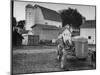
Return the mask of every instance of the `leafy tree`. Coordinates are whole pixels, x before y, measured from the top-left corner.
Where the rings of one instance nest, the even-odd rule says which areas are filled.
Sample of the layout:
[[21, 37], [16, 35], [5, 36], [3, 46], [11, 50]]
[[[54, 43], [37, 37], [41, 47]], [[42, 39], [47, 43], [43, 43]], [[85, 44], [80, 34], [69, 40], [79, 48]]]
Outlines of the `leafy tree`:
[[15, 46], [21, 45], [23, 37], [22, 36], [22, 35], [17, 32], [17, 29], [15, 29], [12, 34], [12, 45]]
[[20, 20], [18, 23], [18, 27], [22, 28], [23, 29], [25, 24], [25, 20]]
[[82, 23], [82, 15], [76, 10], [78, 9], [67, 8], [69, 9], [64, 9], [59, 11], [60, 14], [62, 19], [62, 24], [63, 22], [62, 26], [64, 26], [68, 24], [73, 27], [79, 27]]
[[[12, 20], [12, 25], [14, 29], [12, 33], [12, 45], [15, 46], [21, 45], [22, 41], [23, 38], [21, 34], [19, 34], [17, 28], [16, 30], [17, 24], [17, 22], [15, 17], [13, 17]], [[19, 20], [18, 25], [19, 27], [23, 28], [25, 23], [24, 24], [24, 20], [20, 21]]]
[[16, 18], [14, 16], [12, 19], [12, 26], [15, 27], [17, 23]]

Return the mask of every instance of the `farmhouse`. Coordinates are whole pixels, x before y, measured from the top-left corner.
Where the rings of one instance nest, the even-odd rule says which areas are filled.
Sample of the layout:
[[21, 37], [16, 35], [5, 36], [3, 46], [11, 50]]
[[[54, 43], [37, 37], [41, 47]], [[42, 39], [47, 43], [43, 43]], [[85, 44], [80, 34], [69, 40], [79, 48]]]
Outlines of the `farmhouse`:
[[86, 20], [88, 21], [84, 21], [86, 22], [82, 24], [80, 28], [80, 36], [86, 37], [88, 39], [88, 43], [91, 44], [96, 44], [96, 20]]
[[26, 7], [26, 25], [25, 26], [26, 30], [31, 30], [31, 26], [35, 25], [36, 24], [49, 25], [60, 27], [62, 26], [62, 21], [60, 15], [55, 11], [41, 6], [37, 5], [31, 6], [33, 5], [28, 4]]

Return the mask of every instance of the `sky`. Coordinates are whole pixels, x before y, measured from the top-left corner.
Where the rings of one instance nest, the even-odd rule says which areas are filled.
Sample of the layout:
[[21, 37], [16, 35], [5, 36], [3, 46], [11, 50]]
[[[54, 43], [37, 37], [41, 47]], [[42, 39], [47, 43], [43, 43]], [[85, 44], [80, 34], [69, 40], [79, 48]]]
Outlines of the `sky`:
[[62, 4], [58, 3], [60, 4], [54, 3], [48, 3], [38, 2], [30, 1], [32, 2], [26, 1], [28, 2], [24, 1], [14, 1], [14, 12], [13, 10], [14, 14], [14, 18], [15, 16], [17, 21], [21, 20], [25, 20], [25, 6], [28, 4], [30, 4], [34, 6], [36, 4], [37, 4], [44, 7], [54, 10], [58, 12], [60, 10], [64, 9], [68, 9], [69, 7], [75, 9], [77, 9], [80, 14], [82, 14], [82, 17], [83, 15], [86, 19], [87, 20], [94, 20], [96, 15], [94, 14], [96, 13], [95, 10], [95, 6], [84, 5], [80, 5], [66, 4]]

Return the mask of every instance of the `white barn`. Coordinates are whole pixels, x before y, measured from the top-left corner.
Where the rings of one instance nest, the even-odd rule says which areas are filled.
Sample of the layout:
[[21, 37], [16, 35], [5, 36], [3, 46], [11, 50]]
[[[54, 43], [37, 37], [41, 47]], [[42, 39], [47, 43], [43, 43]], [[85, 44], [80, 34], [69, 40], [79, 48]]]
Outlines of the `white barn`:
[[26, 30], [31, 30], [31, 27], [36, 24], [49, 25], [57, 26], [58, 27], [62, 27], [62, 21], [60, 15], [55, 11], [41, 6], [37, 5], [31, 6], [33, 5], [28, 4], [26, 7], [26, 11], [25, 9], [26, 13], [26, 25], [25, 26]]
[[81, 25], [80, 30], [80, 36], [82, 36], [88, 39], [88, 44], [96, 44], [96, 20], [88, 20], [83, 24]]
[[[27, 6], [26, 4], [26, 8], [25, 10], [26, 14], [24, 15], [26, 16], [25, 19], [26, 17], [25, 22], [25, 30], [30, 32], [23, 34], [24, 40], [23, 38], [23, 43], [24, 45], [28, 45], [29, 44], [28, 41], [32, 40], [30, 41], [34, 44], [33, 42], [37, 42], [38, 44], [38, 41], [44, 40], [48, 40], [53, 41], [51, 40], [55, 41], [57, 39], [59, 31], [60, 28], [58, 27], [62, 27], [62, 21], [60, 16], [59, 13], [58, 13], [55, 11], [38, 5], [31, 6], [33, 5], [28, 4]], [[36, 39], [37, 35], [39, 39]], [[34, 39], [31, 39], [31, 37], [34, 37]], [[35, 39], [37, 40], [34, 40]]]

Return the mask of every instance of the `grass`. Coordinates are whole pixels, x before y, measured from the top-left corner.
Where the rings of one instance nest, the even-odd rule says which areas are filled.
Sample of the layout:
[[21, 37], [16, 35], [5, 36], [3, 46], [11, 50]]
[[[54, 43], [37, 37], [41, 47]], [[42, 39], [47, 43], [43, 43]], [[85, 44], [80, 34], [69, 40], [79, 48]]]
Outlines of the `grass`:
[[[63, 71], [60, 67], [60, 63], [56, 58], [56, 53], [54, 52], [50, 52], [52, 53], [44, 53], [30, 54], [19, 54], [13, 55], [13, 74], [18, 74], [33, 73], [48, 72], [54, 72]], [[68, 63], [70, 70], [74, 71], [75, 70], [88, 70], [93, 68], [88, 67], [88, 65], [84, 62], [83, 61], [79, 62], [78, 60], [72, 60], [71, 59], [72, 63]]]
[[[63, 71], [60, 67], [60, 62], [55, 58], [57, 57], [56, 52], [51, 52], [47, 53], [35, 53], [27, 54], [23, 53], [19, 54], [13, 54], [12, 64], [13, 74], [18, 74], [33, 73], [48, 72], [54, 72]], [[87, 64], [87, 62], [77, 60], [76, 58], [75, 60], [71, 60], [71, 62], [68, 62], [69, 67], [71, 71], [80, 70], [87, 70], [94, 69], [96, 68], [89, 67]], [[36, 50], [41, 49], [49, 49], [47, 48], [52, 49], [57, 47], [47, 46], [42, 46], [44, 47], [35, 46], [37, 47], [33, 46], [28, 47], [24, 46], [26, 47], [21, 49], [23, 50], [28, 49], [38, 49]], [[17, 48], [16, 49], [17, 51]]]
[[56, 56], [55, 53], [44, 53], [46, 54], [42, 53], [37, 53], [39, 54], [19, 54], [13, 55], [13, 73], [17, 73], [15, 74], [20, 73], [32, 73], [41, 72], [56, 71], [60, 71], [59, 64], [60, 63], [56, 60]]
[[29, 49], [27, 50], [36, 49], [40, 49], [38, 50], [43, 49], [54, 49], [58, 47], [56, 46], [49, 46], [41, 45], [38, 45], [34, 46], [21, 46], [13, 47], [13, 50], [18, 50], [19, 49], [26, 50]]

